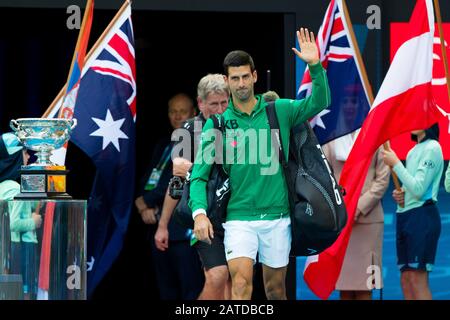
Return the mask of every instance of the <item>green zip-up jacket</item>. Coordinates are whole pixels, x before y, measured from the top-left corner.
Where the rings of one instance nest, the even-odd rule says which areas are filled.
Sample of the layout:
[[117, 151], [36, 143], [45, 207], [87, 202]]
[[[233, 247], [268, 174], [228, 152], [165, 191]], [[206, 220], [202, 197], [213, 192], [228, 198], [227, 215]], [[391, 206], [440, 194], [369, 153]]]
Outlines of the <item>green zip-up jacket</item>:
[[[272, 148], [270, 129], [265, 109], [267, 104], [260, 95], [256, 95], [257, 103], [250, 115], [241, 111], [233, 105], [232, 98], [223, 116], [225, 123], [225, 136], [218, 145], [222, 145], [223, 167], [230, 177], [231, 196], [227, 208], [227, 221], [232, 220], [252, 221], [257, 220], [273, 220], [289, 214], [288, 190], [278, 158], [271, 156], [276, 154]], [[289, 138], [291, 128], [309, 119], [330, 105], [331, 99], [326, 74], [321, 64], [318, 63], [309, 67], [312, 80], [312, 94], [303, 100], [278, 99], [275, 103], [275, 108], [280, 126], [280, 134], [286, 158], [289, 151]], [[207, 209], [207, 198], [206, 187], [212, 166], [213, 159], [216, 155], [215, 139], [212, 135], [214, 123], [209, 119], [203, 128], [200, 147], [196, 156], [191, 176], [190, 195], [189, 205], [194, 215]]]

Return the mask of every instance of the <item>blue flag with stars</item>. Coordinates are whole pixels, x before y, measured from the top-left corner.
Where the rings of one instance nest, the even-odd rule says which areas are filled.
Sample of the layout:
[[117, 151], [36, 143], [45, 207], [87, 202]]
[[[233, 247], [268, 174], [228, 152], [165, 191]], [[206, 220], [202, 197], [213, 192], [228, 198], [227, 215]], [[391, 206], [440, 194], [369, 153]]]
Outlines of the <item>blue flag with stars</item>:
[[87, 260], [88, 264], [87, 283], [87, 295], [91, 297], [95, 288], [110, 268], [120, 252], [127, 229], [130, 213], [133, 205], [135, 166], [136, 77], [134, 43], [131, 19], [131, 8], [128, 6], [110, 29], [104, 39], [91, 56], [85, 66], [75, 107], [74, 116], [79, 122], [70, 139], [91, 158], [96, 168], [96, 174], [88, 203], [87, 224]]
[[[316, 38], [316, 43], [319, 50], [321, 63], [326, 71], [331, 94], [331, 104], [328, 108], [323, 110], [311, 120], [311, 124], [319, 141], [322, 145], [356, 130], [360, 128], [370, 108], [369, 88], [363, 80], [363, 72], [364, 66], [360, 64], [356, 56], [357, 43], [353, 43], [349, 30], [349, 23], [346, 19], [342, 0], [331, 0], [324, 17], [324, 19]], [[308, 68], [306, 68], [297, 93], [297, 98], [301, 99], [311, 95], [312, 81]]]

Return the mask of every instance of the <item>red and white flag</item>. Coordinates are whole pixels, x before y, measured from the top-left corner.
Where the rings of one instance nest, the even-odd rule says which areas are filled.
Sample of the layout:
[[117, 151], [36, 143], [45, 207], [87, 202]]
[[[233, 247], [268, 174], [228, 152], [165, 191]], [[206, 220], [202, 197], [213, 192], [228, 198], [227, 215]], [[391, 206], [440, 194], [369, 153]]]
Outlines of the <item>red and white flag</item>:
[[370, 111], [362, 126], [360, 133], [344, 166], [339, 183], [346, 189], [345, 201], [348, 213], [348, 223], [336, 242], [329, 248], [317, 256], [310, 257], [305, 265], [304, 276], [305, 281], [311, 290], [320, 298], [327, 299], [335, 287], [341, 268], [350, 236], [356, 208], [368, 169], [375, 151], [385, 142], [402, 133], [414, 130], [427, 128], [440, 120], [443, 116], [437, 107], [432, 94], [433, 43], [434, 27], [434, 17], [432, 0], [418, 0], [409, 23], [409, 36], [398, 49]]
[[[439, 31], [435, 22], [434, 46], [433, 63], [433, 78], [432, 82], [433, 88], [433, 95], [437, 105], [448, 113], [448, 117], [444, 118], [439, 122], [440, 126], [440, 133], [439, 140], [445, 160], [450, 160], [450, 105], [449, 94], [447, 90], [447, 83], [445, 73], [445, 68]], [[405, 33], [408, 29], [408, 23], [396, 22], [390, 23], [391, 46], [390, 51], [392, 60], [396, 51], [403, 42]], [[414, 147], [415, 143], [410, 138], [410, 133], [404, 133], [395, 138], [390, 141], [392, 148], [400, 159], [405, 159], [410, 149]], [[450, 58], [450, 21], [442, 24], [446, 55]]]

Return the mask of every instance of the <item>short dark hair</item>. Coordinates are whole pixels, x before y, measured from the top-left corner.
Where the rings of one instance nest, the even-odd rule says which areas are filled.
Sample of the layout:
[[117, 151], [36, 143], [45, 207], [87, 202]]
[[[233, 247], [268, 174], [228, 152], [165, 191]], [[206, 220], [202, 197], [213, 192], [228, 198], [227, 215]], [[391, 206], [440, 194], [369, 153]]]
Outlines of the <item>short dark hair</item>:
[[435, 123], [427, 129], [425, 131], [425, 139], [422, 139], [422, 141], [425, 141], [427, 139], [433, 139], [437, 141], [439, 141], [440, 132], [438, 123]]
[[228, 76], [228, 68], [231, 67], [237, 67], [242, 66], [249, 65], [252, 73], [255, 69], [255, 67], [254, 62], [252, 58], [247, 52], [240, 50], [236, 50], [227, 54], [223, 62], [224, 72], [225, 75]]

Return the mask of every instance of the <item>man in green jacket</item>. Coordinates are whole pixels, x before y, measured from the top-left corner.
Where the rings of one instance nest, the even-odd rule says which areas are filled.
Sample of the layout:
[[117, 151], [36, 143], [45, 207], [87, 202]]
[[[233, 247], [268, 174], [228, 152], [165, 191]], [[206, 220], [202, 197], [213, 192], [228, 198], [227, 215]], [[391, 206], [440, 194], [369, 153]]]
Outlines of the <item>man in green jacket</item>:
[[[207, 206], [207, 198], [206, 187], [213, 162], [223, 162], [223, 167], [230, 177], [231, 195], [227, 209], [224, 244], [226, 256], [232, 281], [232, 299], [250, 299], [252, 292], [253, 265], [258, 252], [260, 261], [263, 265], [263, 276], [266, 295], [268, 299], [286, 299], [285, 279], [289, 256], [291, 241], [288, 192], [277, 155], [271, 145], [271, 132], [265, 110], [267, 104], [260, 95], [254, 95], [254, 84], [257, 80], [257, 74], [252, 57], [243, 51], [232, 51], [225, 57], [224, 64], [225, 75], [232, 95], [228, 108], [223, 114], [225, 126], [225, 135], [223, 139], [223, 149], [216, 153], [215, 147], [217, 143], [212, 121], [208, 120], [203, 129], [200, 148], [196, 157], [191, 177], [190, 204], [193, 214], [195, 235], [198, 239], [209, 243], [214, 236], [213, 228], [206, 214]], [[330, 105], [330, 94], [326, 74], [320, 63], [319, 56], [313, 33], [302, 28], [297, 33], [300, 51], [292, 48], [296, 55], [308, 64], [312, 80], [312, 95], [302, 100], [277, 99], [275, 106], [280, 126], [280, 134], [286, 158], [288, 154], [290, 129], [309, 119]], [[220, 153], [225, 158], [220, 160]]]

